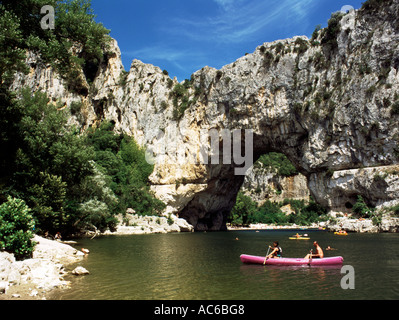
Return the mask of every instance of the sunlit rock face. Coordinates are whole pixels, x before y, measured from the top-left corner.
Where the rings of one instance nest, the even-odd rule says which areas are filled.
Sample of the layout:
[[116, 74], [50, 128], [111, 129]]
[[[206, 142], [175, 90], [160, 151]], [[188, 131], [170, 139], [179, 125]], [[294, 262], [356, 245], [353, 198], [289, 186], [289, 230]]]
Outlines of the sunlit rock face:
[[[353, 11], [338, 19], [339, 27], [331, 37], [327, 30], [320, 30], [316, 38], [298, 37], [262, 44], [253, 52], [218, 70], [206, 67], [194, 73], [189, 81], [180, 84], [157, 67], [134, 60], [129, 72], [124, 72], [116, 40], [99, 67], [96, 78], [85, 94], [69, 93], [58, 75], [47, 66], [38, 64], [35, 57], [30, 56], [31, 73], [26, 76], [18, 76], [14, 84], [15, 89], [26, 84], [34, 90], [46, 90], [53, 100], [62, 99], [68, 107], [74, 100], [84, 103], [80, 113], [72, 115], [70, 122], [87, 127], [105, 119], [114, 121], [116, 130], [130, 134], [148, 150], [148, 160], [154, 162], [154, 171], [150, 177], [154, 194], [168, 205], [165, 214], [175, 213], [184, 218], [198, 230], [220, 230], [225, 228], [226, 217], [235, 202], [236, 197], [245, 177], [237, 172], [237, 168], [250, 166], [260, 155], [272, 151], [284, 153], [307, 179], [310, 193], [316, 201], [332, 210], [342, 210], [346, 205], [354, 203], [360, 193], [370, 205], [382, 206], [395, 204], [399, 198], [398, 172], [395, 168], [399, 154], [399, 40], [398, 1], [388, 1], [386, 5], [374, 11], [366, 10]], [[234, 133], [241, 129], [241, 153], [247, 161], [242, 165], [234, 156]], [[211, 139], [211, 132], [218, 133], [217, 143]]]

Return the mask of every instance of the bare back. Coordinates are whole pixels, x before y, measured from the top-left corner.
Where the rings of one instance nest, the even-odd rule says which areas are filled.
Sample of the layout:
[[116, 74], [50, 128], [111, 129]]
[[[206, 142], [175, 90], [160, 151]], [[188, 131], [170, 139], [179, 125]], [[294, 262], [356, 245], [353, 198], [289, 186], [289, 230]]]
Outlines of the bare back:
[[321, 258], [325, 257], [324, 256], [324, 253], [322, 249], [318, 244], [316, 248], [317, 255]]

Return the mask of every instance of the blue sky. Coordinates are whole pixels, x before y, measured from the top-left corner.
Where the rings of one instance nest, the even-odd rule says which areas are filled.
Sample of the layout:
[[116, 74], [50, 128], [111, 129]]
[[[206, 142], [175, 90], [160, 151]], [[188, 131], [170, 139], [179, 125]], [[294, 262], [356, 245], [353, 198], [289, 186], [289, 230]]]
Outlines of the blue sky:
[[96, 21], [103, 23], [105, 27], [111, 30], [111, 36], [117, 40], [122, 53], [122, 58], [125, 69], [129, 70], [132, 59], [138, 59], [146, 63], [150, 63], [168, 71], [171, 77], [175, 76], [181, 81], [190, 77], [192, 73], [207, 65], [218, 69], [225, 65], [233, 62], [246, 53], [251, 53], [261, 44], [298, 35], [305, 35], [310, 37], [316, 25], [320, 24], [325, 27], [332, 12], [341, 10], [342, 6], [349, 5], [358, 9], [365, 0], [161, 0], [92, 0], [92, 8], [97, 16]]

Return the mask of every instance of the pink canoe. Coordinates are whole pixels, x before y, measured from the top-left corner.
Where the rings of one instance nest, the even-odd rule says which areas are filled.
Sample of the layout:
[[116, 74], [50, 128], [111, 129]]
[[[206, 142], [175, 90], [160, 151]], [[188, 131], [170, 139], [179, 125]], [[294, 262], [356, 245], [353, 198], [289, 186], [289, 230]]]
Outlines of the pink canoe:
[[[271, 258], [266, 260], [265, 265], [293, 266], [308, 265], [314, 266], [335, 265], [343, 263], [343, 259], [340, 255], [335, 257], [319, 258], [310, 259], [296, 258], [274, 258], [276, 259]], [[247, 255], [244, 254], [239, 257], [243, 263], [250, 264], [264, 264], [265, 258], [266, 257]]]

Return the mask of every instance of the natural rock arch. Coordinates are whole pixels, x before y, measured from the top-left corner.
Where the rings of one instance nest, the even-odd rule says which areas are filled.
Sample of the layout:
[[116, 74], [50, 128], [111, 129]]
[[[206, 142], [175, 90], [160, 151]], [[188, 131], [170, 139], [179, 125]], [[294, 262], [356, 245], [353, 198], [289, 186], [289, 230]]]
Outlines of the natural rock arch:
[[[197, 134], [184, 133], [215, 129], [222, 130], [249, 129], [253, 131], [254, 162], [260, 154], [272, 151], [284, 153], [302, 174], [306, 175], [311, 194], [316, 201], [332, 210], [347, 210], [348, 203], [354, 203], [358, 194], [362, 195], [371, 206], [390, 205], [399, 199], [398, 171], [395, 166], [398, 162], [398, 115], [389, 108], [389, 101], [395, 102], [395, 91], [399, 90], [398, 71], [393, 59], [397, 54], [397, 37], [383, 43], [377, 35], [388, 31], [396, 35], [398, 31], [392, 22], [376, 15], [370, 26], [370, 18], [366, 13], [353, 11], [340, 20], [341, 29], [337, 36], [336, 48], [329, 44], [317, 45], [315, 41], [323, 43], [322, 34], [311, 42], [304, 36], [265, 44], [257, 48], [254, 52], [219, 70], [206, 67], [195, 73], [187, 87], [187, 101], [192, 101], [186, 109], [183, 116], [165, 128], [166, 136], [171, 126], [176, 128], [182, 137], [177, 144], [183, 149], [185, 145], [201, 146], [201, 137]], [[152, 179], [155, 191], [162, 198], [166, 183], [166, 177], [174, 176], [179, 185], [172, 199], [181, 197], [174, 209], [199, 230], [219, 230], [224, 228], [227, 215], [234, 204], [237, 193], [243, 181], [243, 177], [234, 175], [234, 165], [207, 165], [181, 166], [171, 170], [172, 161], [169, 166], [156, 166]], [[363, 57], [372, 70], [366, 77], [363, 73]], [[179, 98], [171, 102], [174, 108], [181, 107]], [[364, 39], [371, 36], [371, 45], [364, 46]], [[363, 27], [367, 21], [369, 30], [366, 35]], [[223, 157], [222, 140], [220, 153]], [[184, 185], [179, 193], [181, 181]]]
[[[66, 90], [65, 82], [49, 67], [38, 67], [28, 75], [18, 75], [12, 87], [30, 86], [34, 90], [46, 87], [49, 97], [54, 100], [61, 99], [68, 105], [75, 101], [83, 102], [82, 114], [72, 116], [70, 121], [85, 126], [107, 119], [115, 122], [115, 129], [133, 135], [140, 145], [144, 145], [155, 160], [155, 167], [150, 179], [154, 193], [168, 205], [165, 214], [175, 213], [187, 219], [198, 230], [210, 229], [219, 230], [224, 228], [226, 216], [231, 209], [244, 177], [234, 175], [234, 165], [221, 163], [217, 165], [186, 160], [198, 156], [203, 145], [203, 132], [244, 129], [252, 130], [254, 161], [262, 154], [270, 151], [283, 152], [306, 178], [311, 194], [316, 201], [332, 210], [347, 210], [360, 193], [371, 206], [397, 204], [399, 197], [398, 159], [399, 155], [399, 75], [398, 71], [399, 41], [399, 6], [396, 0], [379, 6], [353, 11], [342, 17], [336, 17], [339, 28], [322, 30], [311, 40], [304, 36], [262, 44], [255, 51], [218, 70], [206, 67], [193, 74], [190, 80], [180, 84], [156, 67], [134, 60], [128, 73], [124, 71], [116, 40], [111, 43], [107, 58], [101, 64], [88, 95], [83, 97]], [[32, 56], [29, 60], [33, 69], [37, 58]], [[50, 86], [45, 87], [50, 77]]]

